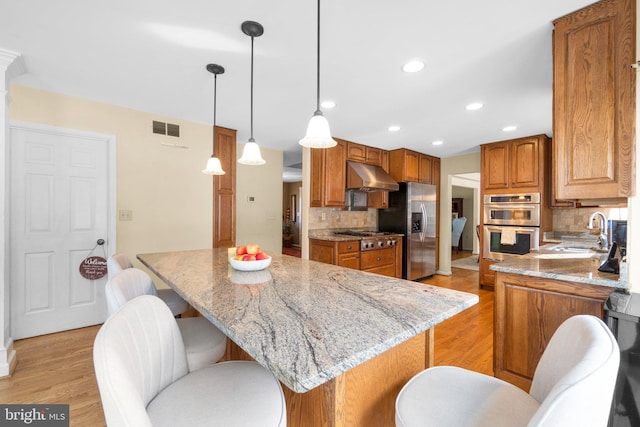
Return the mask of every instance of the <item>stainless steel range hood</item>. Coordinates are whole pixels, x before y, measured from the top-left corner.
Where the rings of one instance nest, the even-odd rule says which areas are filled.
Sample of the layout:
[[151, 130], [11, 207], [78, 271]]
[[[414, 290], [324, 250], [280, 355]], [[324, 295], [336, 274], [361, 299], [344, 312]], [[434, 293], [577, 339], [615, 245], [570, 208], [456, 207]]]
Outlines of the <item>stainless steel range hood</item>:
[[347, 161], [347, 189], [353, 189], [370, 192], [381, 191], [398, 191], [399, 185], [394, 179], [379, 166], [355, 162]]

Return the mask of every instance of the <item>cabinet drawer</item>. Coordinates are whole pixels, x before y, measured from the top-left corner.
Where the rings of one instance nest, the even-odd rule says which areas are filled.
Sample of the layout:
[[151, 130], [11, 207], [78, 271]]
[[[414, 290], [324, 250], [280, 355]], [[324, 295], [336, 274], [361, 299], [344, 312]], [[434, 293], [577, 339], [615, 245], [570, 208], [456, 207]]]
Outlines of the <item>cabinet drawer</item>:
[[360, 248], [360, 246], [359, 241], [348, 241], [344, 242], [339, 242], [338, 247], [338, 253], [341, 254], [355, 252], [359, 252]]
[[361, 252], [361, 270], [368, 270], [372, 268], [383, 266], [394, 265], [395, 261], [395, 248], [387, 248], [389, 249], [384, 249], [368, 251]]
[[395, 266], [393, 265], [386, 265], [388, 266], [383, 266], [372, 268], [366, 269], [362, 269], [362, 271], [365, 271], [390, 277], [395, 277]]

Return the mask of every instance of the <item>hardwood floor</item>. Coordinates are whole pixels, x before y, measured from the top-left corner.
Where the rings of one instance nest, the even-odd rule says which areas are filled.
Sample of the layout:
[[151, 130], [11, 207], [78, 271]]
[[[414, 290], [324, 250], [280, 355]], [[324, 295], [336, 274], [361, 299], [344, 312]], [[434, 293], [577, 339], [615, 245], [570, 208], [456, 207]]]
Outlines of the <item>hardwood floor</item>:
[[[70, 404], [70, 426], [104, 426], [105, 422], [93, 368], [92, 348], [99, 326], [85, 328], [16, 341], [14, 345], [18, 354], [18, 364], [13, 376], [0, 379], [0, 402], [7, 404], [14, 403], [33, 404]], [[435, 365], [453, 365], [492, 375], [493, 321], [493, 292], [478, 289], [478, 272], [453, 268], [452, 276], [436, 276], [423, 282], [433, 285], [478, 294], [480, 299], [478, 304], [435, 327]]]

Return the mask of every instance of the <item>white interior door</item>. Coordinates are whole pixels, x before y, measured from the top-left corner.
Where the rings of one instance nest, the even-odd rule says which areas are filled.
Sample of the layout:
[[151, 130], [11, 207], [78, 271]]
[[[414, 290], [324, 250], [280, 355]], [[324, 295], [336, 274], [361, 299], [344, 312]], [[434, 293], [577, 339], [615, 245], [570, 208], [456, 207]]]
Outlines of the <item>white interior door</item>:
[[113, 185], [110, 181], [112, 162], [113, 139], [107, 136], [98, 136], [34, 125], [30, 126], [12, 126], [10, 132], [11, 156], [11, 322], [13, 339], [17, 339], [102, 323], [106, 318], [106, 304], [104, 296], [106, 277], [96, 280], [87, 280], [80, 275], [79, 267], [83, 259], [89, 255], [99, 238], [105, 240], [104, 250], [99, 246], [92, 255], [106, 257], [114, 232], [110, 219], [114, 208]]

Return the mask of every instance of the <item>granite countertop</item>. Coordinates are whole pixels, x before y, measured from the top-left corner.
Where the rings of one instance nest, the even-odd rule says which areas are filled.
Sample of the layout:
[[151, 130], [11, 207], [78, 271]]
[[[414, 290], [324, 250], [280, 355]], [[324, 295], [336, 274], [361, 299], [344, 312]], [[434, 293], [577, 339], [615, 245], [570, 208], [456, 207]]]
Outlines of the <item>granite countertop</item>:
[[[321, 229], [319, 230], [309, 230], [309, 234], [308, 237], [312, 239], [341, 242], [342, 241], [349, 241], [360, 240], [367, 236], [357, 236], [334, 234], [338, 230], [330, 229]], [[382, 237], [393, 237], [391, 236], [403, 237], [403, 234], [395, 233], [389, 233], [391, 234], [386, 234]], [[368, 231], [377, 231], [375, 230], [365, 230]]]
[[279, 380], [295, 392], [305, 392], [421, 333], [478, 302], [476, 295], [297, 258], [272, 253], [272, 263], [267, 269], [256, 272], [235, 271], [228, 263], [227, 249], [202, 250], [138, 255], [138, 259], [175, 290], [195, 308], [258, 362], [274, 373]]
[[607, 255], [594, 252], [590, 258], [573, 258], [547, 259], [537, 257], [541, 255], [558, 254], [558, 252], [549, 250], [553, 245], [540, 246], [539, 251], [491, 265], [490, 269], [495, 271], [537, 277], [596, 285], [622, 289], [628, 289], [630, 285], [628, 281], [626, 262], [620, 263], [620, 274], [607, 273], [599, 272], [598, 268]]

